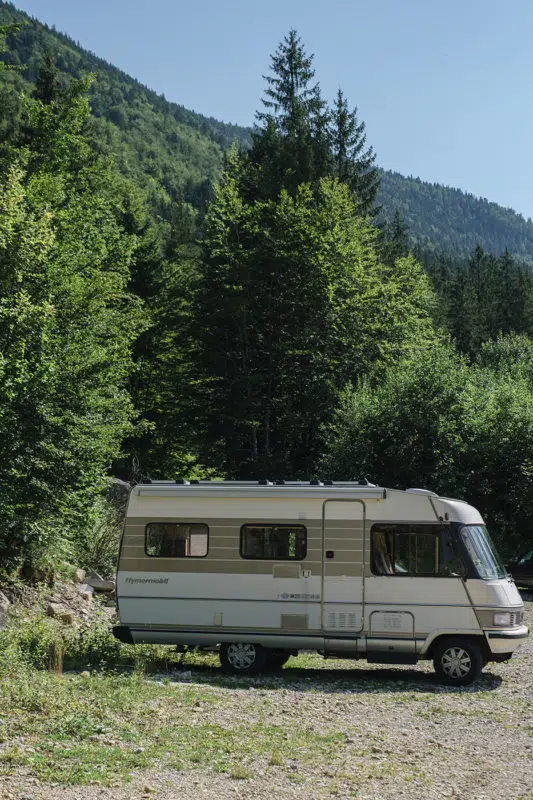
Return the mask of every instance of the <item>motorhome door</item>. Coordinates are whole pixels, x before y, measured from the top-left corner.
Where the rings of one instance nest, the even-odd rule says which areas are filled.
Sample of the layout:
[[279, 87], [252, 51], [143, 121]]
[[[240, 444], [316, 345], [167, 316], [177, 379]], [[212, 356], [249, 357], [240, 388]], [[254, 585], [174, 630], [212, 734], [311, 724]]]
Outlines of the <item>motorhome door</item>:
[[355, 634], [362, 630], [363, 594], [363, 574], [365, 529], [365, 504], [359, 500], [350, 501], [326, 500], [323, 507], [323, 532], [321, 612], [323, 630], [329, 636], [348, 634]]

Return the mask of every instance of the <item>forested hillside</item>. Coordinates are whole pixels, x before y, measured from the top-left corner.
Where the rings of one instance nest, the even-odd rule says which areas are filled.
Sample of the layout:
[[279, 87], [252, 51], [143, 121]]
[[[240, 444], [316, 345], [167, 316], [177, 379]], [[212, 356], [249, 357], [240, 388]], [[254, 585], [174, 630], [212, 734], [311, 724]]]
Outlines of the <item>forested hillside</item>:
[[[19, 112], [13, 88], [31, 90], [46, 52], [51, 53], [64, 81], [91, 72], [97, 77], [89, 91], [94, 129], [94, 140], [102, 151], [113, 153], [120, 171], [146, 191], [155, 210], [167, 220], [172, 216], [174, 201], [183, 200], [197, 209], [203, 207], [210, 194], [211, 181], [222, 169], [222, 153], [234, 141], [249, 147], [251, 130], [205, 117], [168, 101], [100, 58], [86, 51], [67, 36], [31, 19], [12, 5], [0, 0], [0, 25], [19, 20], [26, 23], [17, 33], [8, 37], [8, 49], [3, 55], [4, 62], [20, 67], [20, 72], [3, 72], [0, 93], [0, 131], [5, 135], [12, 129]], [[533, 263], [533, 224], [514, 212], [456, 189], [405, 177], [393, 172], [382, 172], [379, 198], [385, 220], [391, 220], [397, 210], [408, 224], [412, 243], [431, 251], [444, 251], [459, 256], [467, 255], [479, 242], [487, 251], [498, 254], [505, 249], [522, 259]]]
[[411, 240], [420, 250], [445, 252], [460, 257], [470, 252], [479, 244], [490, 253], [501, 253], [505, 249], [522, 260], [533, 263], [533, 223], [511, 209], [504, 208], [496, 203], [476, 197], [459, 189], [422, 181], [418, 178], [403, 176], [395, 172], [382, 171], [379, 198], [384, 207], [385, 216], [389, 219], [397, 211], [409, 227]]
[[32, 19], [9, 3], [0, 2], [0, 24], [24, 22], [23, 26], [7, 38], [8, 47], [2, 56], [5, 63], [17, 67], [17, 71], [3, 71], [0, 98], [0, 131], [11, 131], [19, 112], [16, 95], [23, 89], [29, 92], [36, 81], [45, 54], [50, 53], [60, 74], [60, 82], [92, 73], [97, 77], [89, 90], [91, 110], [94, 120], [94, 139], [103, 151], [113, 153], [121, 172], [135, 181], [149, 192], [153, 203], [168, 215], [170, 203], [179, 198], [199, 207], [208, 195], [210, 182], [220, 170], [223, 152], [234, 140], [249, 143], [249, 130], [199, 115], [165, 99], [104, 60], [85, 50], [68, 37]]

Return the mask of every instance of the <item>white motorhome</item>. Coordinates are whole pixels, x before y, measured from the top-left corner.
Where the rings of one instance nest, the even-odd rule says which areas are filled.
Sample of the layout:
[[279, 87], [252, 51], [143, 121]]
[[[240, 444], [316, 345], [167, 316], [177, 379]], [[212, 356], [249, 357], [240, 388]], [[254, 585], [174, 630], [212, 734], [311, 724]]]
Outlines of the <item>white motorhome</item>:
[[155, 481], [132, 488], [118, 562], [117, 595], [120, 623], [113, 631], [121, 641], [209, 647], [219, 646], [222, 666], [240, 674], [281, 666], [291, 654], [312, 649], [330, 657], [365, 658], [370, 662], [388, 664], [413, 664], [422, 659], [432, 659], [437, 673], [450, 683], [465, 684], [474, 680], [488, 661], [505, 661], [528, 634], [521, 597], [497, 555], [479, 512], [465, 502], [444, 498], [424, 489], [394, 490], [351, 482], [319, 482]]

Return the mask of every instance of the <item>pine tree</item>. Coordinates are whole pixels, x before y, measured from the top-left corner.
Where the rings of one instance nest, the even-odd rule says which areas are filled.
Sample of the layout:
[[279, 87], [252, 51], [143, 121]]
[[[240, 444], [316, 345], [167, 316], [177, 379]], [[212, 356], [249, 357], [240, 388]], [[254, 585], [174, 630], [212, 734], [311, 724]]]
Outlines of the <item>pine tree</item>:
[[381, 240], [381, 250], [382, 256], [387, 263], [391, 264], [395, 262], [397, 258], [406, 257], [409, 253], [410, 249], [409, 244], [409, 227], [397, 209], [391, 222], [387, 223], [380, 228]]
[[291, 30], [271, 58], [272, 75], [266, 76], [267, 88], [262, 102], [265, 110], [255, 114], [259, 125], [252, 135], [252, 146], [248, 159], [253, 169], [248, 178], [248, 193], [251, 200], [260, 197], [264, 199], [275, 198], [284, 187], [293, 195], [299, 185], [306, 182], [314, 182], [327, 174], [329, 157], [328, 114], [325, 101], [321, 97], [319, 85], [313, 82], [315, 73], [312, 67], [313, 56], [307, 55], [295, 30]]
[[339, 88], [331, 116], [330, 128], [331, 146], [332, 174], [342, 182], [347, 184], [354, 196], [359, 212], [364, 215], [375, 216], [381, 208], [376, 206], [376, 199], [380, 182], [380, 174], [378, 169], [375, 165], [376, 156], [372, 147], [366, 147], [365, 122], [358, 122], [357, 115], [357, 108], [350, 112], [346, 98]]
[[[5, 37], [12, 33], [16, 32], [22, 27], [22, 23], [13, 23], [5, 25], [0, 25], [0, 56], [7, 48], [5, 42]], [[14, 68], [11, 64], [6, 64], [1, 58], [0, 60], [0, 71], [5, 70], [13, 69]]]
[[400, 259], [390, 268], [378, 258], [376, 231], [358, 214], [348, 188], [332, 178], [322, 179], [315, 188], [303, 183], [293, 197], [284, 189], [276, 201], [247, 202], [239, 191], [241, 164], [237, 158], [224, 175], [206, 219], [201, 282], [195, 314], [203, 380], [197, 383], [200, 429], [206, 434], [200, 448], [204, 459], [232, 477], [310, 477], [322, 444], [322, 425], [328, 419], [342, 387], [414, 348], [423, 347], [433, 336], [429, 313], [432, 291], [413, 258]]
[[34, 92], [34, 97], [45, 104], [49, 104], [57, 100], [60, 94], [59, 77], [59, 72], [55, 64], [52, 54], [48, 52], [44, 56], [44, 61], [39, 71]]
[[491, 315], [490, 334], [493, 339], [500, 333], [507, 334], [513, 332], [518, 334], [525, 333], [531, 335], [533, 331], [533, 323], [531, 314], [533, 301], [533, 277], [530, 269], [518, 264], [506, 248], [502, 255], [496, 259], [491, 280], [492, 295], [491, 300]]

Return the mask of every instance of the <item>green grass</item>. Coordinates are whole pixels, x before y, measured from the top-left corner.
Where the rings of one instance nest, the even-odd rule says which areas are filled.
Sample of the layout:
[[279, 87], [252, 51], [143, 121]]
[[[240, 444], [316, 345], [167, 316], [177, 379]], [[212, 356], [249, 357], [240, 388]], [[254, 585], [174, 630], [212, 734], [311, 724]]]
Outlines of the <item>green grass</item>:
[[0, 700], [1, 738], [4, 743], [19, 739], [23, 742], [0, 751], [0, 769], [5, 772], [16, 766], [26, 766], [39, 780], [67, 784], [86, 784], [96, 780], [103, 785], [112, 785], [118, 778], [128, 782], [132, 771], [157, 764], [179, 770], [207, 767], [244, 780], [253, 776], [253, 767], [258, 761], [274, 767], [289, 759], [305, 765], [311, 757], [332, 764], [345, 737], [343, 732], [320, 734], [307, 727], [290, 728], [271, 724], [260, 716], [255, 723], [237, 718], [225, 724], [202, 721], [205, 707], [223, 710], [231, 701], [231, 695], [217, 693], [213, 688], [147, 680], [142, 674], [96, 674], [88, 678], [28, 670], [23, 674], [4, 676]]

